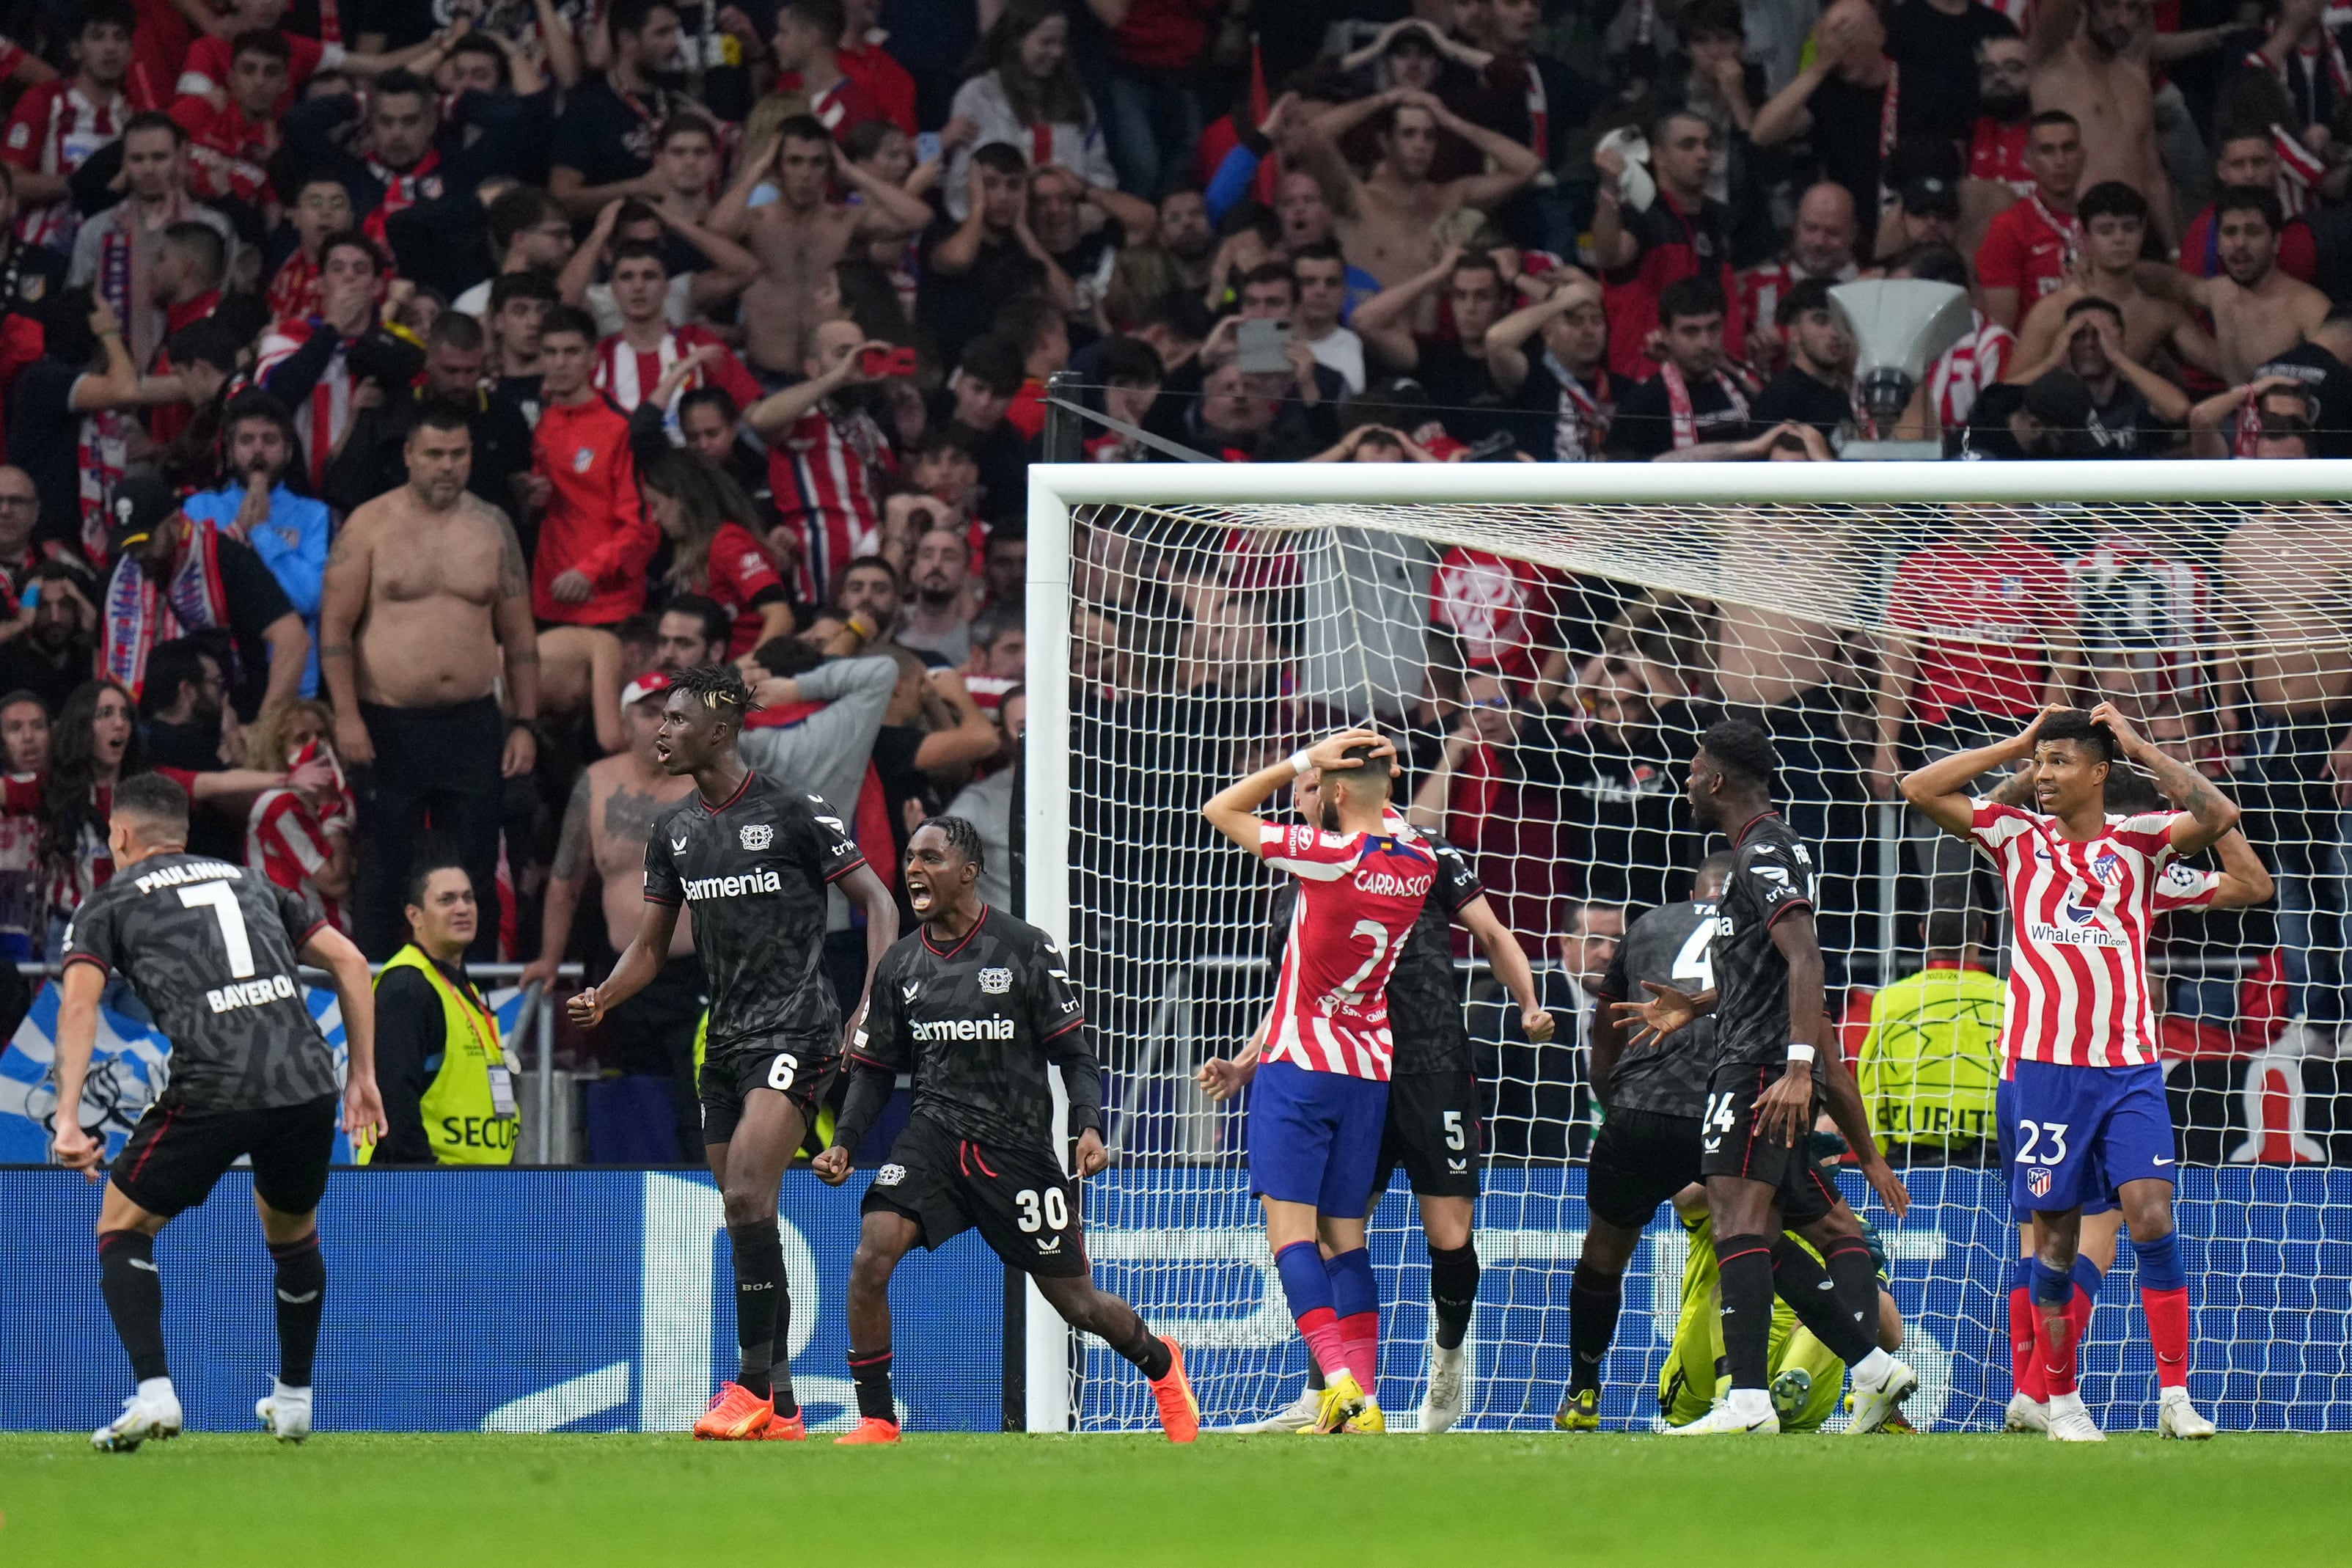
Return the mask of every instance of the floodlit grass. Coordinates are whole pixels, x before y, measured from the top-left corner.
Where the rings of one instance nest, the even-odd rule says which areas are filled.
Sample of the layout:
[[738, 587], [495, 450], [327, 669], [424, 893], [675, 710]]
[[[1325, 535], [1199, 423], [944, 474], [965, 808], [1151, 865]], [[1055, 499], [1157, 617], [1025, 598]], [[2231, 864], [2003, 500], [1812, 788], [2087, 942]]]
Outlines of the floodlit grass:
[[13, 1568], [101, 1563], [304, 1564], [733, 1563], [767, 1565], [1239, 1563], [1466, 1564], [1560, 1563], [1976, 1564], [2038, 1557], [2090, 1563], [2344, 1563], [2352, 1512], [2352, 1436], [2231, 1436], [2197, 1447], [2126, 1435], [2099, 1448], [2063, 1448], [2024, 1436], [1685, 1440], [1610, 1435], [1345, 1438], [1207, 1436], [1188, 1451], [1152, 1438], [915, 1435], [896, 1450], [836, 1450], [824, 1438], [803, 1445], [698, 1445], [681, 1436], [323, 1435], [295, 1449], [256, 1436], [194, 1434], [124, 1457], [93, 1453], [81, 1435], [0, 1435], [0, 1562]]

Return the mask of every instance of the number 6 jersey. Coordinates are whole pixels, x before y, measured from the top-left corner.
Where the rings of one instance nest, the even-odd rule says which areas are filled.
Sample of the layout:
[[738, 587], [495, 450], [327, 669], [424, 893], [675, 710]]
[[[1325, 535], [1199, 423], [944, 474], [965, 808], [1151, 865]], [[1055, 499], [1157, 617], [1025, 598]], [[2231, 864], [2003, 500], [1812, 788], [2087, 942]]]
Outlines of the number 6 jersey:
[[152, 856], [119, 873], [81, 904], [66, 935], [64, 964], [89, 963], [124, 973], [173, 1045], [168, 1093], [173, 1100], [204, 1110], [257, 1110], [306, 1103], [340, 1091], [332, 1052], [310, 1013], [297, 974], [299, 948], [327, 922], [296, 894], [241, 868], [203, 856], [175, 853]]

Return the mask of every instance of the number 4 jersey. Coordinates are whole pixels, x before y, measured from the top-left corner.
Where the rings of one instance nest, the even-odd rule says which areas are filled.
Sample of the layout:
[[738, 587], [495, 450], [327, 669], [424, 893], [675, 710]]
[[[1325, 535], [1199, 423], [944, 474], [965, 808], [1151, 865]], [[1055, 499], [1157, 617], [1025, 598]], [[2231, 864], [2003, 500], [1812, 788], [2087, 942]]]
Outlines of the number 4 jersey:
[[[1653, 910], [1638, 920], [1622, 941], [1596, 994], [1601, 1007], [1621, 1001], [1644, 1002], [1651, 997], [1643, 984], [1652, 981], [1695, 995], [1713, 987], [1711, 948], [1718, 916], [1715, 902], [1685, 901]], [[1703, 1016], [1662, 1041], [1621, 1049], [1603, 1097], [1609, 1110], [1640, 1110], [1665, 1116], [1697, 1118], [1705, 1107], [1716, 1058], [1714, 1017]]]
[[67, 934], [64, 964], [90, 963], [125, 975], [173, 1045], [169, 1092], [175, 1100], [204, 1111], [257, 1110], [306, 1103], [339, 1092], [333, 1053], [309, 1011], [298, 977], [298, 950], [326, 922], [297, 895], [247, 869], [205, 857], [180, 853], [152, 856], [117, 875], [82, 903]]
[[1390, 1025], [1386, 984], [1439, 876], [1437, 859], [1428, 845], [1410, 831], [1349, 835], [1295, 826], [1264, 825], [1259, 851], [1268, 867], [1297, 878], [1298, 887], [1262, 1059], [1381, 1082], [1390, 1079], [1394, 1047]]

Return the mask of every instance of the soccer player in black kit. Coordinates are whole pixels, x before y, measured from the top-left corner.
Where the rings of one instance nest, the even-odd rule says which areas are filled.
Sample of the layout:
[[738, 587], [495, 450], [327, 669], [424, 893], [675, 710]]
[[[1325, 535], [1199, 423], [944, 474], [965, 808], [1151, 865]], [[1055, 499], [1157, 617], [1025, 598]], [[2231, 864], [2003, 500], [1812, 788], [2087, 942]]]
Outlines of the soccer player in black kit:
[[711, 996], [700, 1089], [707, 1160], [722, 1193], [734, 1263], [740, 1364], [693, 1429], [698, 1440], [801, 1440], [807, 1433], [791, 1384], [788, 1290], [777, 1220], [780, 1180], [837, 1072], [844, 1036], [838, 1004], [822, 963], [829, 887], [837, 883], [867, 920], [867, 983], [897, 936], [896, 904], [835, 811], [823, 798], [747, 768], [736, 744], [752, 700], [732, 666], [702, 666], [674, 674], [654, 745], [665, 771], [694, 777], [698, 790], [657, 817], [646, 847], [644, 921], [604, 984], [570, 1000], [572, 1021], [588, 1028], [653, 980], [666, 963], [681, 904], [692, 905], [694, 942]]
[[908, 847], [904, 885], [922, 928], [897, 943], [875, 975], [872, 1003], [850, 1053], [851, 1083], [832, 1144], [813, 1163], [817, 1175], [833, 1186], [848, 1179], [853, 1151], [888, 1101], [898, 1072], [913, 1075], [913, 1114], [862, 1201], [863, 1226], [848, 1286], [849, 1359], [861, 1420], [840, 1445], [894, 1444], [900, 1435], [891, 1384], [892, 1331], [887, 1286], [897, 1264], [917, 1243], [934, 1249], [972, 1227], [1008, 1266], [1026, 1272], [1066, 1323], [1101, 1338], [1147, 1375], [1168, 1438], [1188, 1444], [1198, 1435], [1199, 1410], [1176, 1345], [1151, 1333], [1131, 1306], [1092, 1283], [1076, 1184], [1065, 1173], [1047, 1066], [1060, 1067], [1076, 1138], [1076, 1176], [1095, 1175], [1109, 1163], [1100, 1134], [1100, 1071], [1087, 1024], [1060, 954], [1045, 932], [982, 902], [977, 888], [984, 853], [976, 827], [963, 818], [942, 816], [918, 827]]
[[1650, 984], [1690, 984], [1701, 994], [1712, 987], [1711, 950], [1719, 898], [1734, 858], [1719, 852], [1700, 864], [1689, 900], [1650, 910], [1626, 932], [1599, 987], [1591, 1039], [1591, 1079], [1606, 1116], [1590, 1151], [1587, 1199], [1590, 1225], [1571, 1280], [1570, 1297], [1570, 1378], [1553, 1424], [1565, 1432], [1599, 1430], [1601, 1368], [1621, 1312], [1622, 1273], [1657, 1206], [1700, 1179], [1700, 1120], [1715, 1063], [1715, 1020], [1701, 1016], [1648, 1048], [1626, 1052], [1624, 1022], [1613, 1006]]
[[[52, 1147], [58, 1163], [99, 1179], [101, 1147], [77, 1121], [107, 975], [122, 972], [173, 1046], [169, 1086], [141, 1119], [110, 1169], [97, 1226], [102, 1296], [139, 1383], [119, 1416], [92, 1434], [95, 1447], [120, 1452], [180, 1434], [183, 1413], [166, 1366], [162, 1281], [152, 1257], [153, 1239], [173, 1216], [201, 1203], [235, 1161], [250, 1156], [256, 1208], [273, 1259], [280, 1364], [277, 1386], [256, 1405], [257, 1416], [280, 1441], [300, 1441], [311, 1431], [311, 1374], [326, 1280], [314, 1214], [326, 1187], [340, 1098], [342, 1125], [357, 1142], [383, 1136], [385, 1121], [373, 1071], [373, 996], [366, 962], [356, 947], [293, 894], [241, 867], [186, 852], [189, 799], [176, 782], [148, 773], [124, 781], [113, 791], [109, 834], [114, 874], [78, 909], [65, 942], [55, 1061], [58, 1112]], [[298, 955], [333, 974], [349, 1042], [346, 1083], [339, 1092], [332, 1051], [310, 1013], [297, 977]]]
[[[1647, 1002], [1615, 1005], [1643, 1019], [1634, 1047], [1670, 1036], [1711, 1008], [1717, 1026], [1717, 1058], [1701, 1114], [1700, 1169], [1705, 1177], [1719, 1267], [1722, 1325], [1732, 1389], [1724, 1405], [1671, 1433], [1694, 1436], [1779, 1431], [1769, 1394], [1769, 1342], [1775, 1292], [1851, 1371], [1854, 1392], [1850, 1436], [1881, 1429], [1917, 1384], [1915, 1373], [1878, 1346], [1875, 1268], [1853, 1215], [1802, 1147], [1822, 1098], [1854, 1152], [1866, 1180], [1899, 1218], [1909, 1196], [1876, 1147], [1860, 1099], [1827, 1027], [1822, 963], [1811, 901], [1813, 856], [1773, 809], [1771, 794], [1778, 760], [1769, 740], [1756, 724], [1731, 719], [1708, 728], [1688, 768], [1687, 793], [1696, 822], [1729, 838], [1733, 860], [1718, 906], [1712, 955], [1714, 990], [1695, 994], [1652, 981]], [[1783, 1237], [1783, 1227], [1800, 1232], [1821, 1254], [1820, 1264]]]

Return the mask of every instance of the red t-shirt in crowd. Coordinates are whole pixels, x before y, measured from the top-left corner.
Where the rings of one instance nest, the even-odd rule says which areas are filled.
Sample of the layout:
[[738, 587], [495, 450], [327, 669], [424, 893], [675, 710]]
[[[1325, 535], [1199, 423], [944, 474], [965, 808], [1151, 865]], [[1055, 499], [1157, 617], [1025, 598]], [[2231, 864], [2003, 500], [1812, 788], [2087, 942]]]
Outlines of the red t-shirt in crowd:
[[[230, 39], [210, 35], [198, 38], [189, 51], [174, 89], [182, 96], [207, 94], [215, 90], [227, 91], [232, 79], [232, 55]], [[280, 31], [290, 50], [288, 86], [275, 108], [279, 115], [293, 106], [312, 76], [328, 61], [327, 47], [316, 39]], [[339, 47], [334, 50], [335, 61], [340, 61], [343, 51]]]
[[2035, 184], [2023, 160], [2031, 127], [2028, 121], [2010, 125], [1987, 116], [1979, 118], [1971, 128], [1967, 174], [1972, 178], [2006, 184], [2019, 190], [2021, 195]]
[[[609, 625], [642, 611], [646, 595], [646, 568], [658, 547], [658, 531], [644, 510], [637, 485], [627, 417], [600, 395], [574, 405], [549, 401], [533, 435], [534, 471], [548, 479], [554, 491], [541, 522], [533, 574], [533, 613], [541, 621], [589, 626]], [[551, 589], [556, 578], [576, 569], [589, 578], [593, 592], [585, 601], [569, 604], [554, 597]]]
[[910, 73], [878, 43], [868, 42], [856, 47], [843, 46], [836, 50], [836, 59], [843, 72], [870, 94], [884, 116], [911, 139], [919, 133], [916, 83]]
[[1209, 42], [1209, 22], [1224, 9], [1220, 0], [1132, 0], [1111, 40], [1112, 54], [1119, 63], [1142, 69], [1177, 71], [1187, 70], [1198, 63]]
[[1985, 289], [2005, 288], [2019, 290], [2019, 321], [2034, 303], [2063, 285], [2079, 245], [2079, 225], [2072, 215], [2057, 215], [2032, 195], [1999, 213], [1989, 226], [1976, 258], [1979, 285]]
[[1907, 635], [1918, 664], [1912, 702], [1915, 720], [1923, 724], [1942, 723], [1952, 710], [1966, 708], [1996, 718], [2025, 718], [2040, 706], [2049, 668], [2046, 637], [2051, 628], [2073, 625], [2076, 611], [2064, 565], [2049, 551], [2006, 536], [1979, 553], [1952, 542], [1937, 542], [1905, 559], [1897, 569], [1888, 612], [1889, 623]]
[[732, 620], [729, 658], [739, 658], [756, 649], [763, 625], [762, 605], [788, 599], [784, 584], [767, 552], [748, 530], [732, 521], [722, 522], [709, 546], [703, 593], [729, 611]]
[[188, 165], [191, 188], [201, 200], [233, 198], [258, 205], [268, 178], [267, 165], [283, 143], [276, 120], [251, 121], [234, 100], [218, 109], [206, 97], [184, 96], [168, 112], [189, 134]]

